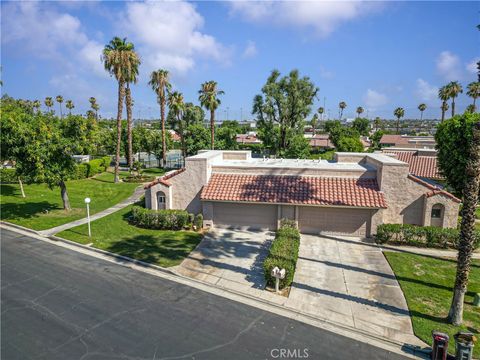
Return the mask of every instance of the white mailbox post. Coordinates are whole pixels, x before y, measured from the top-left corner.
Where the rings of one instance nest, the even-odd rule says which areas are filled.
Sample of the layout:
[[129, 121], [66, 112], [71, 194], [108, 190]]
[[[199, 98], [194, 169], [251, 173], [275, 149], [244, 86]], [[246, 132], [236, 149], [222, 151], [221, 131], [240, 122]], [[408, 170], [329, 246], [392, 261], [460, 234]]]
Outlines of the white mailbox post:
[[271, 272], [271, 275], [276, 278], [275, 285], [275, 290], [278, 294], [279, 292], [279, 283], [280, 279], [284, 279], [285, 278], [286, 270], [284, 269], [279, 269], [278, 267], [274, 267]]
[[87, 197], [84, 201], [85, 201], [87, 209], [87, 213], [88, 227], [88, 234], [90, 238], [91, 236], [91, 231], [90, 218], [89, 205], [91, 201], [91, 199]]

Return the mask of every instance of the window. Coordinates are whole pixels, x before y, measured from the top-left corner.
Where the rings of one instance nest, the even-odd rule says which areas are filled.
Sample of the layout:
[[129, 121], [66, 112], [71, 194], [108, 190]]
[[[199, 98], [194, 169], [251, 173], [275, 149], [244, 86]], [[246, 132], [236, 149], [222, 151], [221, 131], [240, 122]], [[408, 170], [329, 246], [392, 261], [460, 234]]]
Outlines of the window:
[[442, 209], [440, 208], [432, 208], [431, 215], [432, 218], [435, 218], [440, 219], [442, 216]]
[[166, 197], [164, 192], [158, 191], [156, 197], [157, 195], [157, 208], [158, 210], [163, 209], [165, 209]]

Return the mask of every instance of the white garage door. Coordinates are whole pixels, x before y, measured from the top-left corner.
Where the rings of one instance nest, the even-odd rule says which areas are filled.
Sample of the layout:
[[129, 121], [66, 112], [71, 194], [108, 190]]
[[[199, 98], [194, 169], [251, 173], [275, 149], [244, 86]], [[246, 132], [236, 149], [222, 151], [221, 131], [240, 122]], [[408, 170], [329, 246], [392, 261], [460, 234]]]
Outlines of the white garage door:
[[360, 236], [369, 236], [369, 231], [372, 214], [372, 210], [359, 209], [337, 208], [307, 207], [299, 207], [299, 227], [301, 232], [309, 234], [326, 234]]
[[226, 203], [213, 203], [213, 221], [215, 227], [228, 228], [262, 229], [266, 229], [275, 230], [277, 223], [277, 206], [275, 205]]

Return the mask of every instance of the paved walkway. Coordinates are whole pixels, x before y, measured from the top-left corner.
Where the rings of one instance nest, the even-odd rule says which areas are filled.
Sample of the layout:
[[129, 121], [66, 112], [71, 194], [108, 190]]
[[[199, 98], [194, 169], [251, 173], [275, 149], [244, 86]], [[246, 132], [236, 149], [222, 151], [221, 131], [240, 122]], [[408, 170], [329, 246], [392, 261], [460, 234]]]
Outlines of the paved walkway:
[[[128, 198], [117, 204], [111, 207], [90, 216], [90, 220], [93, 221], [111, 214], [124, 208], [138, 201], [144, 194], [143, 184], [135, 189], [134, 193]], [[81, 225], [85, 224], [89, 221], [86, 217], [78, 220], [65, 224], [52, 228], [40, 231], [38, 233], [45, 236], [50, 236], [65, 230]]]
[[[430, 257], [447, 258], [457, 258], [458, 252], [457, 250], [447, 249], [423, 248], [411, 246], [382, 245], [376, 245], [372, 245], [380, 248], [384, 251], [391, 251], [408, 253], [422, 255]], [[480, 253], [477, 249], [472, 256], [473, 259], [480, 259]]]

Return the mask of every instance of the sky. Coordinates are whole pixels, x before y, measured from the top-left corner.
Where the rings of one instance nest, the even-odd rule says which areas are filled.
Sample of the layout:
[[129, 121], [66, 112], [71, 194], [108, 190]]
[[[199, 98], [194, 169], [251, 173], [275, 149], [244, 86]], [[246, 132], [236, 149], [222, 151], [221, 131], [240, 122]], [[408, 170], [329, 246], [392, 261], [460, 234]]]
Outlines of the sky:
[[[155, 94], [147, 84], [150, 72], [160, 68], [169, 69], [174, 89], [183, 93], [186, 101], [198, 103], [198, 90], [203, 81], [216, 80], [224, 93], [216, 117], [220, 119], [251, 119], [252, 99], [260, 91], [271, 71], [276, 68], [284, 75], [296, 68], [320, 89], [313, 109], [324, 105], [331, 118], [338, 116], [338, 103], [343, 100], [348, 104], [343, 116], [353, 119], [357, 105], [365, 108], [365, 115], [392, 118], [395, 107], [404, 107], [407, 118], [419, 118], [418, 103], [427, 103], [424, 118], [438, 118], [440, 113], [437, 95], [438, 87], [454, 80], [460, 81], [465, 90], [467, 84], [476, 80], [476, 61], [480, 60], [479, 31], [475, 28], [479, 21], [480, 2], [442, 1], [412, 2], [287, 1], [169, 2], [71, 1], [55, 2], [1, 1], [1, 33], [2, 93], [18, 98], [43, 100], [47, 96], [60, 95], [75, 102], [74, 112], [84, 113], [89, 107], [88, 98], [96, 96], [102, 117], [116, 117], [117, 83], [104, 69], [100, 59], [102, 49], [114, 36], [125, 37], [134, 43], [142, 61], [138, 83], [132, 87], [135, 118], [159, 118]], [[464, 93], [457, 100], [457, 109], [462, 112], [471, 101]]]

